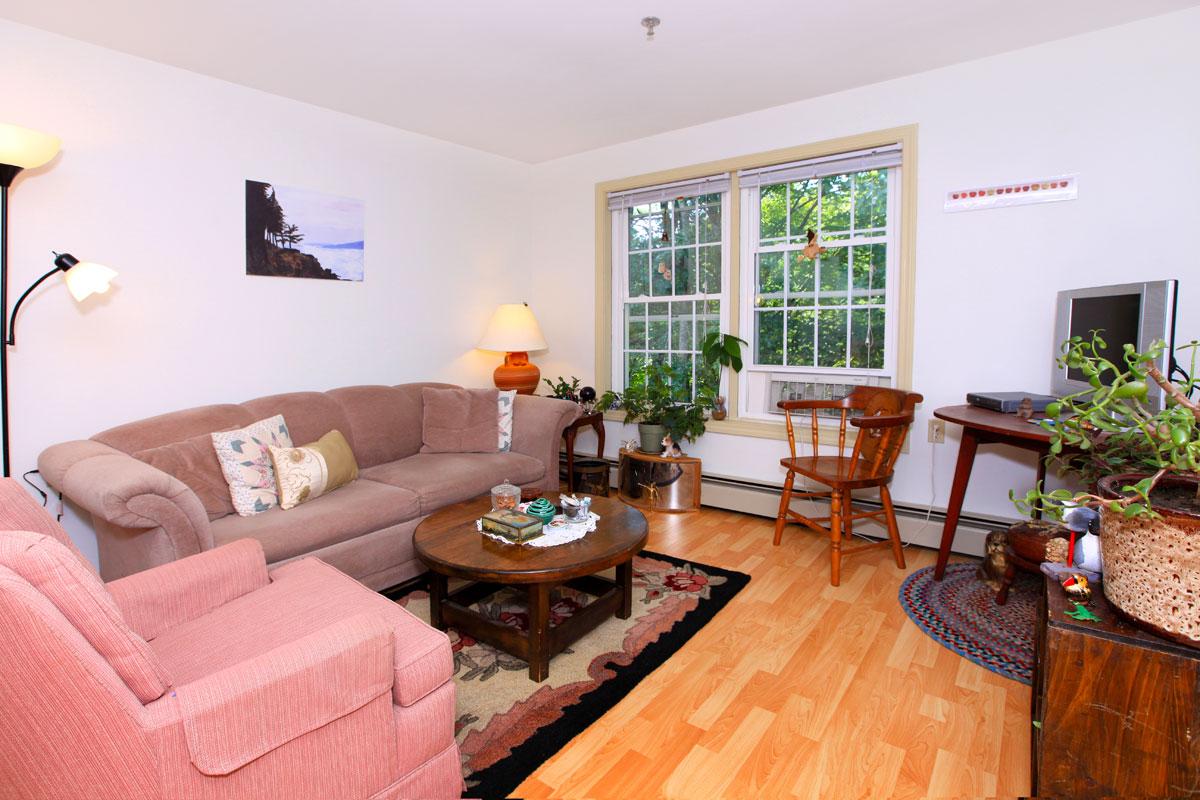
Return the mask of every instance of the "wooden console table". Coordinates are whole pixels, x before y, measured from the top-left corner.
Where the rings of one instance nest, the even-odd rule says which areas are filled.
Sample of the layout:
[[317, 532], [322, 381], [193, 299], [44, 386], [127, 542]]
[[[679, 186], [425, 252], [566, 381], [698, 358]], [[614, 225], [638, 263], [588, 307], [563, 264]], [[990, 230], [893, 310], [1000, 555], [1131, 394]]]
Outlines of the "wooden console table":
[[[1002, 444], [1038, 452], [1037, 483], [1043, 482], [1046, 474], [1046, 457], [1049, 452], [1050, 433], [1042, 428], [1016, 416], [969, 405], [939, 407], [933, 412], [935, 417], [962, 426], [963, 430], [934, 573], [934, 580], [942, 580], [948, 562], [977, 448], [981, 444]], [[1035, 511], [1034, 518], [1040, 518], [1040, 512]]]
[[1200, 797], [1200, 651], [1143, 631], [1120, 620], [1097, 587], [1090, 608], [1100, 621], [1077, 621], [1064, 613], [1075, 608], [1055, 582], [1046, 578], [1037, 620], [1036, 663], [1033, 684], [1031, 747], [1031, 795], [1047, 797]]

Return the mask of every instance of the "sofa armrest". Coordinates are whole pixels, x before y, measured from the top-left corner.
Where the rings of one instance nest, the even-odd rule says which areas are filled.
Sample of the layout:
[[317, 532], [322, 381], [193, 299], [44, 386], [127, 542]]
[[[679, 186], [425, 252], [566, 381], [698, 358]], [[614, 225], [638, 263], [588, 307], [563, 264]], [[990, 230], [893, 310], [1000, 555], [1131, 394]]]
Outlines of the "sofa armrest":
[[200, 500], [190, 488], [174, 477], [119, 450], [91, 440], [81, 440], [54, 445], [43, 451], [38, 460], [39, 470], [48, 483], [97, 518], [120, 528], [132, 530], [162, 529], [170, 539], [178, 557], [212, 549], [213, 543], [208, 517]]
[[267, 585], [269, 581], [263, 549], [258, 540], [242, 539], [220, 547], [124, 577], [106, 584], [128, 623], [139, 635], [148, 640], [171, 628], [204, 615], [230, 601]]
[[[225, 775], [307, 733], [358, 710], [380, 696], [390, 696], [393, 679], [394, 637], [384, 615], [365, 613], [344, 619], [299, 639], [175, 689], [191, 762], [199, 771], [207, 775]], [[393, 730], [379, 731], [380, 736], [393, 736]], [[346, 753], [328, 754], [336, 759]], [[387, 723], [394, 724], [389, 713]]]
[[579, 404], [570, 401], [531, 395], [516, 395], [514, 405], [513, 437], [511, 450], [541, 460], [545, 466], [545, 474], [539, 487], [550, 492], [559, 489], [559, 456], [563, 430], [581, 414]]

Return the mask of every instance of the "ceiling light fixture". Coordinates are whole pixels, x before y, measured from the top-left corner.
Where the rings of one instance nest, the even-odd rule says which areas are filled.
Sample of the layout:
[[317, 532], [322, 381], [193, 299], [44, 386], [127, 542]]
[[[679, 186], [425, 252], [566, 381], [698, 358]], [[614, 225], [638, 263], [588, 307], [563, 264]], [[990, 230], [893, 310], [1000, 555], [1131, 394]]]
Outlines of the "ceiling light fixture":
[[641, 24], [646, 30], [646, 42], [653, 42], [655, 37], [655, 28], [662, 23], [658, 17], [652, 16], [648, 16], [641, 19]]

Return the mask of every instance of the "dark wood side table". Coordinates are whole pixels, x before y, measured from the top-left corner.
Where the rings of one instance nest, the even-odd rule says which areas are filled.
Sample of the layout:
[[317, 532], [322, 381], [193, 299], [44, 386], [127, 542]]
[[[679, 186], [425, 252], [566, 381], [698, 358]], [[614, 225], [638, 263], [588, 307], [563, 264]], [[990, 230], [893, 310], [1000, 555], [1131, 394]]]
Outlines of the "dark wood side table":
[[[1046, 472], [1046, 457], [1049, 452], [1050, 434], [1042, 428], [1016, 416], [968, 405], [940, 407], [933, 412], [935, 417], [962, 426], [962, 435], [934, 573], [935, 580], [942, 580], [948, 562], [977, 448], [980, 444], [1003, 444], [1033, 451], [1039, 454], [1036, 480], [1040, 483], [1044, 481]], [[1040, 518], [1040, 512], [1035, 512], [1035, 518]]]
[[565, 444], [565, 449], [568, 493], [574, 493], [576, 489], [574, 469], [576, 436], [581, 429], [591, 427], [596, 433], [598, 442], [596, 458], [602, 461], [605, 443], [605, 433], [603, 412], [595, 411], [590, 413], [583, 414], [565, 428], [562, 434]]
[[1097, 622], [1079, 621], [1065, 615], [1075, 607], [1056, 583], [1046, 578], [1037, 620], [1036, 659], [1032, 698], [1031, 765], [1032, 797], [1200, 797], [1200, 651], [1143, 631], [1120, 620], [1097, 587], [1089, 610], [1101, 618]]
[[[551, 658], [613, 615], [627, 620], [632, 612], [632, 559], [646, 544], [649, 529], [644, 514], [614, 499], [593, 496], [592, 510], [600, 516], [596, 530], [573, 542], [545, 548], [499, 542], [475, 530], [475, 521], [490, 508], [490, 497], [481, 497], [442, 508], [418, 524], [412, 539], [417, 556], [430, 568], [430, 624], [443, 631], [449, 626], [529, 662], [529, 678], [540, 683], [547, 677]], [[470, 606], [508, 585], [524, 589], [528, 599], [529, 628], [526, 633], [479, 613]], [[552, 624], [549, 611], [555, 589], [562, 584], [594, 598], [581, 610], [557, 626]], [[464, 579], [469, 583], [450, 593], [448, 578]], [[595, 574], [616, 567], [615, 580]]]

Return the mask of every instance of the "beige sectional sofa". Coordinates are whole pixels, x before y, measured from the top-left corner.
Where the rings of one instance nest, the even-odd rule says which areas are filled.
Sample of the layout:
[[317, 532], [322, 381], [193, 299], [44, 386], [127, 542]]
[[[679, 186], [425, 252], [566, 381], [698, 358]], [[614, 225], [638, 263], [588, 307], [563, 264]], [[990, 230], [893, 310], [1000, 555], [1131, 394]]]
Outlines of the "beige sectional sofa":
[[[419, 521], [440, 507], [485, 493], [502, 480], [551, 491], [558, 488], [558, 456], [562, 429], [580, 413], [575, 403], [536, 396], [516, 396], [511, 453], [422, 453], [422, 387], [448, 384], [413, 383], [396, 386], [352, 386], [325, 392], [299, 392], [263, 397], [240, 404], [212, 405], [170, 413], [115, 427], [85, 440], [53, 445], [39, 456], [39, 470], [49, 483], [92, 515], [98, 543], [101, 575], [108, 581], [246, 537], [261, 541], [270, 567], [312, 554], [377, 590], [396, 584], [425, 571], [413, 554], [412, 534]], [[223, 515], [197, 494], [217, 487], [201, 485], [187, 462], [204, 458], [203, 443], [209, 433], [243, 426], [282, 413], [296, 445], [314, 441], [333, 428], [342, 431], [354, 452], [361, 474], [355, 482], [286, 511], [276, 508], [254, 516]], [[133, 456], [169, 445], [180, 445], [186, 457], [171, 461], [174, 475]]]

